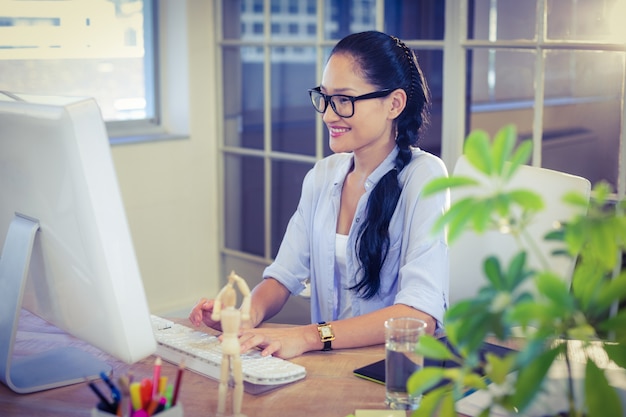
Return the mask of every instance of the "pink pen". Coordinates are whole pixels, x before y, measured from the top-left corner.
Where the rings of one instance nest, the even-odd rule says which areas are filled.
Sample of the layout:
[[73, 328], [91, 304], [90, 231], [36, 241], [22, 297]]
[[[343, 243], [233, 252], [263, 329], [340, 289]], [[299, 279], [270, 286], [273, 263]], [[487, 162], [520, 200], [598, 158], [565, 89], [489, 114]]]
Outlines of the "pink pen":
[[157, 357], [155, 361], [154, 368], [152, 388], [153, 388], [152, 393], [152, 399], [158, 399], [159, 394], [160, 376], [161, 371], [162, 361], [160, 357]]

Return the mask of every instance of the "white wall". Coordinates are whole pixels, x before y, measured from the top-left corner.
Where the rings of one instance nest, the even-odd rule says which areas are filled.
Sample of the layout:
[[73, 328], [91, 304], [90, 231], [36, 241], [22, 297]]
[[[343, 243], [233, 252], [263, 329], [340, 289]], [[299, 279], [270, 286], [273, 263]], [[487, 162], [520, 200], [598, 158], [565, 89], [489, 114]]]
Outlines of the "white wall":
[[201, 296], [211, 296], [218, 292], [220, 284], [218, 247], [218, 190], [216, 110], [215, 51], [213, 1], [189, 0], [185, 3], [162, 0], [160, 22], [162, 41], [160, 49], [165, 107], [164, 122], [174, 134], [187, 127], [189, 135], [181, 139], [114, 146], [112, 150], [138, 259], [150, 308], [153, 313], [162, 314], [189, 309]]

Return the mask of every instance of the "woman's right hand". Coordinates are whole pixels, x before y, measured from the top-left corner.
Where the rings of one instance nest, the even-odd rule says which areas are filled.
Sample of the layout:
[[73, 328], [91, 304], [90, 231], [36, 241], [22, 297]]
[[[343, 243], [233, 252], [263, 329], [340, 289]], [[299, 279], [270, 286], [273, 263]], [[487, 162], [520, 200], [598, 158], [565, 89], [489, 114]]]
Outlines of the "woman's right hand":
[[201, 298], [191, 311], [189, 315], [189, 319], [194, 326], [199, 326], [203, 323], [207, 326], [214, 329], [221, 331], [221, 324], [219, 320], [216, 321], [211, 319], [212, 314], [215, 300], [211, 299]]

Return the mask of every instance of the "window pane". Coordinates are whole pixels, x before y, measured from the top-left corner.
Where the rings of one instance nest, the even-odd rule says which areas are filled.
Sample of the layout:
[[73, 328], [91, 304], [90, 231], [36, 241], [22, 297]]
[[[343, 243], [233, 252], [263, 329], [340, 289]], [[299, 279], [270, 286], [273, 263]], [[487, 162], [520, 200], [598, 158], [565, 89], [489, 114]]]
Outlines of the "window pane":
[[324, 35], [326, 39], [340, 39], [351, 33], [376, 29], [375, 8], [375, 0], [326, 0], [325, 9], [325, 14]]
[[568, 0], [548, 0], [547, 29], [547, 37], [551, 39], [566, 40], [621, 42], [626, 41], [626, 27], [623, 22], [626, 12], [626, 2], [619, 0], [574, 1]]
[[225, 47], [223, 51], [223, 79], [224, 93], [223, 97], [225, 122], [224, 129], [225, 134], [224, 143], [228, 146], [242, 147], [256, 149], [263, 149], [263, 106], [264, 102], [263, 83], [263, 49], [259, 47]]
[[[534, 97], [534, 86], [535, 52], [529, 51], [494, 49], [474, 49], [471, 56], [472, 74], [471, 84], [472, 92], [472, 104], [493, 104], [494, 106], [515, 105], [516, 101], [519, 105], [530, 105]], [[519, 103], [525, 101], [527, 104]]]
[[586, 177], [593, 183], [606, 179], [616, 187], [618, 166], [622, 84], [624, 79], [624, 52], [555, 51], [551, 51], [546, 54], [546, 97], [544, 115], [542, 158], [542, 166]]
[[281, 2], [277, 2], [276, 12], [272, 12], [270, 19], [272, 27], [271, 35], [273, 40], [287, 40], [291, 41], [306, 40], [315, 40], [316, 35], [316, 31], [310, 28], [317, 28], [317, 19], [314, 6], [312, 14], [306, 11], [312, 5], [306, 0], [289, 0], [289, 3]]
[[534, 114], [534, 98], [535, 52], [514, 50], [488, 49], [472, 49], [469, 53], [468, 64], [471, 68], [470, 95], [469, 130], [482, 129], [493, 135], [506, 124], [515, 124], [520, 135], [532, 136], [532, 130]]
[[272, 150], [315, 156], [315, 119], [317, 114], [311, 104], [307, 90], [317, 85], [315, 66], [315, 48], [300, 48], [296, 51], [289, 51], [285, 54], [282, 49], [272, 48], [272, 55], [271, 77], [272, 93]]
[[414, 39], [415, 40], [443, 40], [444, 33], [445, 1], [437, 0], [385, 0], [385, 31], [404, 40]]
[[529, 40], [536, 39], [535, 33], [536, 19], [536, 0], [474, 0], [474, 9], [470, 13], [470, 17], [473, 13], [473, 19], [470, 19], [470, 25], [468, 38], [493, 41], [500, 40]]
[[271, 203], [272, 207], [272, 242], [271, 257], [275, 257], [277, 253], [288, 223], [295, 211], [298, 203], [301, 192], [302, 182], [307, 172], [312, 168], [312, 164], [284, 161], [276, 161], [272, 163], [272, 199]]
[[144, 45], [144, 13], [147, 33], [151, 32], [150, 3], [139, 0], [101, 0], [93, 1], [70, 0], [66, 1], [8, 1], [0, 12], [0, 90], [26, 93], [93, 97], [97, 100], [106, 121], [155, 119], [153, 71], [151, 60], [146, 58], [152, 45]]
[[264, 257], [264, 167], [263, 158], [232, 155], [226, 155], [224, 165], [224, 204], [223, 208], [225, 225], [225, 244], [227, 248], [245, 252]]
[[430, 90], [431, 99], [429, 121], [422, 133], [418, 145], [422, 149], [440, 156], [441, 155], [442, 133], [442, 119], [443, 83], [443, 51], [439, 50], [415, 50], [418, 61]]

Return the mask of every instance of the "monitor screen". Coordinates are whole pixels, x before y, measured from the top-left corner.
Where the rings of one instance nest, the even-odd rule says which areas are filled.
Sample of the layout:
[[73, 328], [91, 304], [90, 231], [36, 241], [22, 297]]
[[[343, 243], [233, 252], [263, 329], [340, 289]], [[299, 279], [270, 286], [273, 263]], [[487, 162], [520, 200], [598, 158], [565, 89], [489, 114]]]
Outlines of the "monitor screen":
[[20, 311], [24, 308], [70, 334], [127, 363], [133, 363], [154, 353], [156, 348], [148, 306], [115, 172], [108, 138], [99, 107], [93, 99], [26, 95], [0, 92], [0, 243], [2, 251], [0, 257], [0, 380], [17, 392], [31, 392], [84, 381], [85, 377], [101, 373], [103, 365], [90, 356], [82, 356], [70, 347], [39, 357], [14, 359], [12, 353]]

